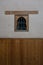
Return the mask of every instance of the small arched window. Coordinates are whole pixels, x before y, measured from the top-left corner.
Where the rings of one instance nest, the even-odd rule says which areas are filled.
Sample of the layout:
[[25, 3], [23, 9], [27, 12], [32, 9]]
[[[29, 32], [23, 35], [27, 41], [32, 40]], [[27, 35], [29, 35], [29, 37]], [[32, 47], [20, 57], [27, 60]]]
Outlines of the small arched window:
[[26, 30], [26, 19], [23, 17], [19, 17], [17, 21], [17, 30]]
[[15, 15], [15, 29], [16, 33], [18, 30], [18, 32], [21, 31], [23, 32], [24, 31], [25, 32], [29, 30], [28, 25], [29, 25], [28, 20], [28, 15]]

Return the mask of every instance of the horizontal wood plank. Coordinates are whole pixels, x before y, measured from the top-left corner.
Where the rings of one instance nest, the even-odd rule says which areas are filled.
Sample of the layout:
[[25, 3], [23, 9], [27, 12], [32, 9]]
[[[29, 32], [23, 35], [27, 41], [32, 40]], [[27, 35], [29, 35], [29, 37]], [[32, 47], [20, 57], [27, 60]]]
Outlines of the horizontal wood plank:
[[21, 15], [24, 14], [22, 15], [33, 14], [38, 14], [38, 11], [5, 11], [5, 14], [8, 15], [12, 15], [13, 14], [17, 15]]

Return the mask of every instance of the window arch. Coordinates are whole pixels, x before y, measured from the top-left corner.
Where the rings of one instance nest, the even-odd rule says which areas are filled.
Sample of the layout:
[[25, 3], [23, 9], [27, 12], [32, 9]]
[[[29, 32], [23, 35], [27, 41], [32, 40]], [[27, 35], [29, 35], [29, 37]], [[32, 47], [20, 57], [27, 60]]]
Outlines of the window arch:
[[17, 21], [17, 30], [26, 30], [26, 19], [23, 17], [19, 17]]

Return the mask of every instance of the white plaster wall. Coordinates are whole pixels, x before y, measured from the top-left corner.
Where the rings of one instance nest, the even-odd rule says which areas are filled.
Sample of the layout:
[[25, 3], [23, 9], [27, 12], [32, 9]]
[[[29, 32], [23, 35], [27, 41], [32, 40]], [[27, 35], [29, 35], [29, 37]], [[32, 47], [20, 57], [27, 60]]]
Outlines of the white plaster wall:
[[[7, 37], [12, 38], [43, 38], [43, 0], [0, 0], [0, 38], [9, 38]], [[15, 11], [27, 11], [38, 10], [39, 12], [39, 14], [30, 15], [29, 18], [29, 32], [14, 32], [14, 15], [6, 15], [3, 13], [7, 10], [8, 10], [12, 11], [10, 10]]]

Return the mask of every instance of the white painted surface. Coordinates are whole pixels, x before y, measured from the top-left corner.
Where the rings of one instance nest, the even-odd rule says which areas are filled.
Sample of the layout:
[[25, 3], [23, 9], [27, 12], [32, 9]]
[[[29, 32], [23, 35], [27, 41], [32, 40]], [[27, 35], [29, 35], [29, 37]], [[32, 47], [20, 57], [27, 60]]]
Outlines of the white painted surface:
[[[7, 37], [12, 38], [43, 38], [43, 0], [0, 0], [0, 38], [9, 38]], [[39, 14], [30, 15], [29, 18], [29, 32], [14, 32], [14, 15], [6, 15], [3, 13], [7, 10], [8, 10], [12, 11], [10, 10], [15, 11], [27, 11], [38, 10], [39, 12]]]

